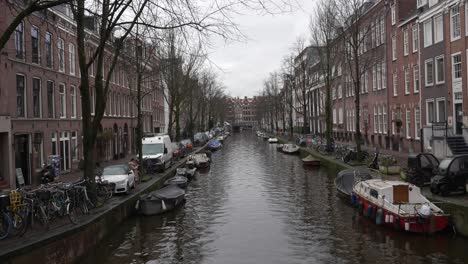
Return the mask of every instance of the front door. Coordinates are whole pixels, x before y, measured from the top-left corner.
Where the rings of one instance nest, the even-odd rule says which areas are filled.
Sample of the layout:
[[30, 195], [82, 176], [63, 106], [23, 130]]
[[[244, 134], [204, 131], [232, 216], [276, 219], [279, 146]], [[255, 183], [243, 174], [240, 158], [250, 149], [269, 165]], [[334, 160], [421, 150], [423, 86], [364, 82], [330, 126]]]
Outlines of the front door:
[[30, 176], [29, 171], [30, 173], [29, 152], [29, 136], [27, 135], [18, 135], [16, 136], [15, 137], [15, 168], [17, 169], [21, 169], [24, 179], [25, 185], [29, 185], [31, 182]]
[[456, 103], [455, 106], [455, 133], [458, 134], [462, 134], [463, 118], [463, 114], [462, 103]]

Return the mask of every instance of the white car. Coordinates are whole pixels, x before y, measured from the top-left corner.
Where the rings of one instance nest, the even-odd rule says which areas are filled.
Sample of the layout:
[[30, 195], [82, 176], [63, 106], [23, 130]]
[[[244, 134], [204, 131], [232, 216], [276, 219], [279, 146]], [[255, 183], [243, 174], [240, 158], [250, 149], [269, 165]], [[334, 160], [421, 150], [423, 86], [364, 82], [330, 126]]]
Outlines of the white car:
[[102, 181], [107, 181], [110, 183], [114, 183], [115, 185], [114, 193], [129, 193], [130, 189], [135, 187], [135, 176], [133, 172], [126, 163], [123, 165], [115, 165], [109, 166], [104, 168], [101, 178]]

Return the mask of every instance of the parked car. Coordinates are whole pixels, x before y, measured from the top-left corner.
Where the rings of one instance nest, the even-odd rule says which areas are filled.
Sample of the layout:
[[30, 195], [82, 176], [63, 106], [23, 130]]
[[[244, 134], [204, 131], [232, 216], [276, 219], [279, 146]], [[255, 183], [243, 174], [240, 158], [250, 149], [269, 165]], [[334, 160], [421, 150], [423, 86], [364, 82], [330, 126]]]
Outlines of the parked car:
[[179, 142], [174, 142], [172, 143], [173, 155], [173, 160], [178, 160], [186, 156], [186, 146]]
[[191, 153], [193, 149], [193, 144], [191, 140], [189, 139], [184, 139], [183, 141], [182, 139], [180, 143], [184, 145], [186, 150], [186, 154]]
[[130, 189], [135, 187], [135, 176], [133, 172], [129, 167], [127, 163], [122, 165], [115, 165], [109, 166], [104, 168], [102, 172], [101, 179], [102, 181], [106, 181], [110, 183], [114, 183], [115, 185], [114, 193], [129, 193]]
[[150, 137], [146, 137], [142, 139], [143, 163], [146, 169], [152, 173], [156, 171], [163, 171], [168, 168], [172, 165], [173, 155], [172, 144], [170, 137], [167, 135], [162, 134], [160, 135], [155, 135]]
[[197, 145], [202, 145], [204, 144], [209, 140], [208, 135], [205, 134], [207, 133], [201, 132], [194, 134], [194, 143]]

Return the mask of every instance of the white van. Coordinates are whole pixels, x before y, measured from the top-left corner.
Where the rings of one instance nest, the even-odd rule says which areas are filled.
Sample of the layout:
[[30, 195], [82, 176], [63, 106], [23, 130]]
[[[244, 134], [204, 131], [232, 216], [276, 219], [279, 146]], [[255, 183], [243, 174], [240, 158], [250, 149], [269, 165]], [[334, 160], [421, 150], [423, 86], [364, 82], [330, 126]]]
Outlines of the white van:
[[157, 170], [163, 171], [168, 168], [172, 165], [173, 155], [173, 151], [170, 136], [163, 134], [157, 134], [155, 135], [151, 135], [147, 136], [142, 139], [142, 144], [143, 160], [147, 162], [150, 161], [155, 161], [154, 166], [155, 164]]

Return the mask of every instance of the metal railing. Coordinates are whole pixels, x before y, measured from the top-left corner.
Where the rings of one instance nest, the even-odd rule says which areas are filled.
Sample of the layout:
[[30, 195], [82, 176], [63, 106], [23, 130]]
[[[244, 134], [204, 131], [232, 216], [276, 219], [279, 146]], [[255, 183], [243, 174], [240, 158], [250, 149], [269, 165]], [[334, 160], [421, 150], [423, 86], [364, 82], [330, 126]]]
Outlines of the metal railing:
[[435, 137], [441, 137], [445, 138], [450, 135], [449, 134], [448, 124], [445, 120], [445, 122], [432, 122], [432, 136]]

